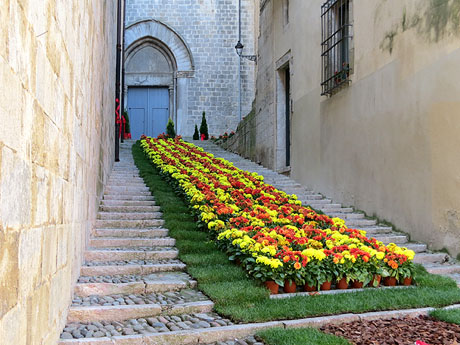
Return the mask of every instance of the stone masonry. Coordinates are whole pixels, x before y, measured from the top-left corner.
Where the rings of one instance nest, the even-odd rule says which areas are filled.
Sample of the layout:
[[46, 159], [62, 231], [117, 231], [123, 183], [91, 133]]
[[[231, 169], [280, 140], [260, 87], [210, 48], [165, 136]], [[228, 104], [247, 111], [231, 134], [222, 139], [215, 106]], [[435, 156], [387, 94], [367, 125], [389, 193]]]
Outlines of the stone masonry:
[[[188, 112], [182, 121], [183, 125], [182, 135], [193, 135], [194, 124], [200, 125], [202, 111], [206, 111], [209, 133], [213, 135], [221, 134], [225, 131], [235, 130], [238, 123], [238, 58], [234, 48], [238, 39], [238, 1], [230, 0], [176, 0], [172, 1], [162, 0], [127, 0], [127, 26], [141, 20], [154, 19], [162, 22], [168, 25], [179, 34], [190, 48], [195, 66], [194, 77], [188, 78], [188, 95], [179, 94], [178, 98], [187, 97]], [[254, 54], [254, 0], [242, 0], [242, 41], [245, 46], [244, 54]], [[243, 116], [249, 113], [254, 96], [255, 63], [242, 59], [242, 94]]]
[[87, 239], [96, 216], [97, 204], [113, 162], [116, 26], [116, 10], [114, 1], [54, 1], [2, 0], [0, 8], [0, 121], [2, 127], [0, 134], [0, 344], [41, 345], [55, 344], [59, 337], [59, 329], [63, 327], [72, 294], [72, 286], [77, 277]]

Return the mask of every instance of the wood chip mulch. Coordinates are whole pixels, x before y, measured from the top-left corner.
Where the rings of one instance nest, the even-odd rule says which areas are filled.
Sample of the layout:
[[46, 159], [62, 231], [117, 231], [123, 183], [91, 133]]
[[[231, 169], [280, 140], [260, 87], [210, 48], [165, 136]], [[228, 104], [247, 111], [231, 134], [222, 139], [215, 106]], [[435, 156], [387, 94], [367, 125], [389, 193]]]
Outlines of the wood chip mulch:
[[321, 327], [321, 330], [327, 333], [346, 338], [353, 344], [358, 345], [414, 345], [418, 340], [430, 345], [459, 345], [460, 339], [460, 326], [455, 324], [448, 323], [425, 316], [420, 316], [413, 318], [404, 318], [387, 320], [359, 321], [337, 325], [328, 325]]

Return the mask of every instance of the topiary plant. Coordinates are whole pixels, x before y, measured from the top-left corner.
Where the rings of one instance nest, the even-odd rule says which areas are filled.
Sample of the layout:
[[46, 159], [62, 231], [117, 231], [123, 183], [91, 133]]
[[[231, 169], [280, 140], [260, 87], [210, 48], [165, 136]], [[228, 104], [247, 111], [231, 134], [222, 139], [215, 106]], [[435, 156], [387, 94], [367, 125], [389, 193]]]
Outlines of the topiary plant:
[[202, 138], [204, 134], [204, 140], [208, 140], [209, 135], [208, 134], [208, 128], [205, 115], [205, 111], [203, 111], [202, 115], [202, 119], [200, 127], [200, 135]]
[[171, 138], [175, 138], [176, 137], [176, 133], [174, 128], [174, 124], [172, 120], [169, 117], [168, 122], [166, 127], [166, 131], [167, 137]]
[[125, 131], [126, 133], [130, 133], [130, 125], [128, 113], [126, 109], [124, 109], [123, 114], [125, 118], [126, 122], [125, 127]]
[[195, 123], [195, 130], [193, 136], [193, 140], [199, 140], [199, 134], [197, 125]]

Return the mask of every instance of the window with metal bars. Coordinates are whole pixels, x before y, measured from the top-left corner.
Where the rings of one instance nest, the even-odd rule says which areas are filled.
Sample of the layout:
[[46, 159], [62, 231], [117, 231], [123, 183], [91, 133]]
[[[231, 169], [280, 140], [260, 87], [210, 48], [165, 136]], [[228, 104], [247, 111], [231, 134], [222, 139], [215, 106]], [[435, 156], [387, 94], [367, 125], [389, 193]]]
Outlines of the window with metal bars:
[[351, 60], [352, 36], [351, 11], [351, 0], [328, 0], [321, 6], [322, 40], [322, 84], [322, 95], [332, 95], [343, 86], [348, 84], [350, 80], [349, 77], [352, 71]]

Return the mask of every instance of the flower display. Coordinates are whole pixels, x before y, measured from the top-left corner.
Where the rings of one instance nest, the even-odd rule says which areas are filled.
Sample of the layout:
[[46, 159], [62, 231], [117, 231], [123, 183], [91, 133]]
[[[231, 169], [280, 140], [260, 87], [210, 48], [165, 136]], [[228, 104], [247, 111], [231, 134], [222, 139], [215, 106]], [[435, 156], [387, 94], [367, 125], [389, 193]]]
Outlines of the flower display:
[[200, 227], [208, 231], [219, 247], [229, 255], [229, 259], [238, 262], [250, 276], [262, 281], [275, 281], [282, 286], [286, 280], [318, 287], [325, 281], [336, 281], [344, 277], [368, 283], [376, 273], [385, 276], [412, 276], [414, 271], [413, 260], [415, 252], [392, 244], [387, 246], [373, 238], [366, 237], [366, 231], [348, 228], [342, 219], [329, 217], [301, 204], [295, 195], [289, 195], [264, 182], [263, 177], [257, 174], [238, 169], [230, 162], [206, 152], [201, 148], [180, 139], [152, 138], [142, 136], [141, 146], [152, 163], [186, 200], [195, 216]]

